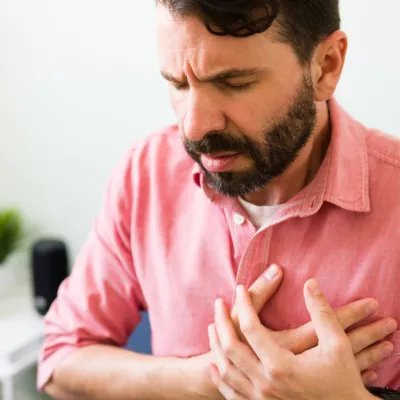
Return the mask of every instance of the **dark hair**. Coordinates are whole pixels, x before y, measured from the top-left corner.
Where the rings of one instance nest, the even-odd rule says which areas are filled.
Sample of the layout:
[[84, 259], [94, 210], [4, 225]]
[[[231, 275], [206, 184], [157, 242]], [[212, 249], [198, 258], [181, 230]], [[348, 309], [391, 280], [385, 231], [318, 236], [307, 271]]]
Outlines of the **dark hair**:
[[167, 7], [175, 18], [184, 18], [191, 15], [197, 16], [202, 20], [209, 31], [216, 35], [229, 35], [237, 37], [245, 37], [268, 30], [275, 20], [279, 23], [280, 28], [276, 38], [281, 42], [291, 44], [301, 63], [304, 64], [310, 61], [315, 49], [321, 40], [340, 28], [339, 0], [155, 0]]

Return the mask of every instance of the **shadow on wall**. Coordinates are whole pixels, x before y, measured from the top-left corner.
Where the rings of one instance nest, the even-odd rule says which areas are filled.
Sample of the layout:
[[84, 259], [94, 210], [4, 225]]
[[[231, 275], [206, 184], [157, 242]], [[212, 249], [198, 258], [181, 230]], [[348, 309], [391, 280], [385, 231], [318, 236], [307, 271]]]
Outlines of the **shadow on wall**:
[[151, 354], [151, 333], [149, 319], [147, 312], [142, 312], [142, 320], [133, 333], [129, 339], [127, 344], [125, 348], [132, 351], [144, 354]]

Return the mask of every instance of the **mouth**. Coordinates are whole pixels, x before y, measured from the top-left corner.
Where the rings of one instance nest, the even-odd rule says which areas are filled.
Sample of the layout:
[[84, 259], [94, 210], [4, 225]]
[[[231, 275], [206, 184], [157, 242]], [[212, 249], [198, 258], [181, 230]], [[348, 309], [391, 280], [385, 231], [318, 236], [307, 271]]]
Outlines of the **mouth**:
[[210, 172], [223, 172], [229, 170], [233, 165], [237, 159], [241, 154], [237, 152], [219, 152], [221, 153], [207, 154], [201, 154], [200, 158], [203, 165], [206, 170]]

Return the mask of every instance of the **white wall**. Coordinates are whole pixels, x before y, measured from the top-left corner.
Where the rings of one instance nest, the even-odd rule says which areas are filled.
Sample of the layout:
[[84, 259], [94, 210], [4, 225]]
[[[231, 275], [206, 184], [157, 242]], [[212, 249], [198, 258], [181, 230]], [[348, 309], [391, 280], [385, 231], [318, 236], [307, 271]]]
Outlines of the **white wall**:
[[128, 146], [137, 139], [173, 120], [164, 84], [159, 75], [153, 36], [153, 1], [123, 0], [115, 1], [93, 0], [0, 0], [0, 204], [19, 204], [40, 232], [59, 235], [67, 240], [74, 256], [79, 249], [98, 210], [106, 181], [111, 169]]
[[400, 76], [399, 72], [400, 54], [399, 49], [400, 27], [398, 21], [398, 17], [400, 13], [400, 0], [340, 0], [343, 24], [343, 30], [349, 35], [349, 47], [347, 60], [342, 79], [337, 92], [337, 97], [346, 108], [357, 118], [369, 126], [377, 127], [400, 138], [400, 124], [398, 107], [399, 103], [398, 96], [400, 92]]
[[[103, 191], [111, 169], [128, 146], [139, 138], [173, 121], [164, 84], [159, 76], [153, 33], [153, 0], [130, 0], [0, 0], [0, 206], [16, 204], [21, 207], [30, 222], [40, 234], [54, 234], [68, 241], [73, 259], [79, 250], [99, 208]], [[397, 96], [400, 92], [398, 39], [400, 35], [398, 20], [400, 13], [400, 0], [342, 0], [343, 27], [350, 37], [349, 54], [342, 81], [338, 90], [338, 98], [354, 115], [368, 125], [379, 127], [400, 137], [400, 126]]]
[[[105, 184], [111, 169], [126, 148], [137, 139], [173, 120], [165, 85], [159, 76], [153, 33], [153, 1], [118, 0], [113, 2], [101, 0], [0, 0], [0, 204], [19, 204], [39, 232], [59, 235], [68, 241], [73, 257], [77, 253], [99, 208]], [[357, 117], [366, 123], [400, 135], [400, 123], [397, 117], [397, 95], [400, 91], [398, 38], [400, 34], [397, 18], [400, 13], [400, 0], [342, 0], [343, 28], [348, 32], [350, 39], [349, 55], [342, 82], [338, 90], [338, 98]]]

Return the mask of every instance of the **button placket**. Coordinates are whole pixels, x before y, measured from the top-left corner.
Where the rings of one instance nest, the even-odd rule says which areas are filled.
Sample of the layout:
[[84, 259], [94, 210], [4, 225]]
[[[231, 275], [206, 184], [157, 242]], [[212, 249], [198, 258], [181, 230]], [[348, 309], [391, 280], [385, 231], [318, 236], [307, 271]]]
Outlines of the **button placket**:
[[236, 283], [239, 285], [241, 284], [248, 285], [250, 281], [257, 279], [266, 269], [269, 258], [272, 233], [273, 227], [268, 227], [253, 237], [245, 250], [239, 265]]
[[251, 239], [255, 232], [255, 230], [251, 223], [249, 223], [244, 215], [243, 215], [238, 212], [234, 211], [226, 216], [230, 218], [231, 222], [230, 224], [233, 230], [233, 239], [235, 244], [235, 248], [234, 257], [238, 265], [241, 257], [244, 251]]
[[236, 213], [234, 213], [233, 216], [233, 218], [235, 225], [243, 225], [246, 220], [244, 216], [240, 214]]
[[[249, 286], [249, 283], [257, 279], [266, 268], [266, 264], [269, 258], [271, 237], [271, 228], [267, 228], [262, 234], [258, 233], [252, 237], [245, 249], [242, 257], [239, 263], [236, 279], [235, 286], [242, 285]], [[232, 298], [232, 304], [234, 304], [236, 294], [234, 290]], [[254, 262], [259, 258], [259, 263]]]

